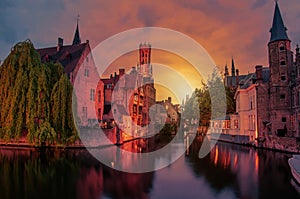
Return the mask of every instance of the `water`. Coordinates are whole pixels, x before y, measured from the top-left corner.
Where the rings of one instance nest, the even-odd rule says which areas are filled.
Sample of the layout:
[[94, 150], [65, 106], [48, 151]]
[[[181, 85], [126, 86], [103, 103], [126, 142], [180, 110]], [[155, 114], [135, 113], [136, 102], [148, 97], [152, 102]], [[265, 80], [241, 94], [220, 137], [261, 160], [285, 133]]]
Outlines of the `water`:
[[[264, 198], [300, 198], [300, 194], [296, 189], [298, 188], [291, 179], [291, 174], [287, 162], [290, 154], [262, 150], [224, 143], [218, 143], [208, 156], [202, 159], [198, 159], [198, 154], [203, 138], [199, 136], [192, 144], [188, 152], [173, 164], [161, 170], [140, 174], [134, 174], [117, 171], [101, 164], [96, 160], [85, 150], [49, 150], [45, 151], [29, 150], [21, 150], [0, 148], [0, 198], [54, 198], [58, 198], [119, 199], [144, 199], [148, 198], [159, 199], [168, 199], [197, 198], [214, 199], [223, 198], [228, 199], [243, 198], [247, 199]], [[146, 152], [147, 148], [143, 139], [124, 144], [123, 149], [136, 149], [140, 152]], [[115, 146], [110, 146], [112, 151], [116, 150]]]

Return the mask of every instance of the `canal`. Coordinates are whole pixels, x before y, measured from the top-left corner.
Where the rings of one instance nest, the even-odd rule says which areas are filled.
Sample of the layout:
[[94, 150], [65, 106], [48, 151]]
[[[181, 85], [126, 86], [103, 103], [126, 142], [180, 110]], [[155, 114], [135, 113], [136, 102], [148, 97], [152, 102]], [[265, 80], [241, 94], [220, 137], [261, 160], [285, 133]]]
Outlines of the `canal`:
[[[43, 151], [28, 149], [20, 150], [16, 149], [0, 148], [0, 198], [46, 198], [65, 198], [112, 199], [169, 199], [197, 198], [214, 199], [231, 199], [240, 198], [244, 199], [273, 198], [300, 198], [299, 188], [292, 180], [287, 161], [291, 155], [279, 152], [260, 150], [243, 146], [219, 142], [205, 158], [199, 159], [198, 154], [204, 137], [197, 136], [186, 154], [167, 167], [156, 171], [145, 173], [128, 173], [115, 170], [101, 164], [85, 149], [61, 150], [47, 150]], [[104, 149], [112, 151], [121, 150], [132, 150], [142, 153], [147, 152], [149, 145], [148, 141], [141, 139], [125, 143], [120, 149], [115, 146], [109, 146]], [[154, 142], [157, 147], [163, 139]], [[133, 161], [126, 164], [135, 164]]]

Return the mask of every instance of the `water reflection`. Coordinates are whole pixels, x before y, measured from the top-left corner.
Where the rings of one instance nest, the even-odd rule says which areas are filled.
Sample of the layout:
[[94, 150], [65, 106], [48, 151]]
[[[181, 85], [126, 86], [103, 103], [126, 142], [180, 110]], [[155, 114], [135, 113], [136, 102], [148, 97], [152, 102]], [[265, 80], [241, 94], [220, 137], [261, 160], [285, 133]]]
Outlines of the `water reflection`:
[[[254, 199], [259, 198], [300, 198], [295, 186], [291, 184], [291, 176], [288, 165], [287, 160], [291, 155], [276, 152], [255, 150], [247, 147], [222, 143], [218, 143], [206, 158], [198, 159], [198, 153], [204, 137], [198, 136], [189, 149], [188, 153], [173, 164], [168, 167], [155, 172], [137, 174], [121, 172], [102, 165], [85, 150], [52, 150], [42, 151], [32, 150], [0, 149], [0, 198], [103, 198], [110, 198], [121, 199], [130, 198], [134, 199], [155, 198], [175, 198], [223, 198], [227, 199], [238, 198]], [[144, 153], [149, 149], [162, 146], [159, 139], [149, 141], [141, 139], [126, 143], [120, 148], [114, 146], [108, 147], [111, 157], [117, 160], [121, 154], [123, 149]], [[123, 164], [136, 164], [132, 160], [124, 161]], [[112, 160], [113, 165], [119, 163]], [[157, 158], [156, 162], [163, 161]]]
[[186, 159], [189, 163], [193, 171], [196, 176], [204, 176], [206, 180], [214, 190], [218, 193], [228, 189], [233, 191], [237, 198], [276, 198], [280, 197], [289, 198], [299, 198], [299, 195], [290, 183], [291, 179], [291, 175], [287, 161], [291, 155], [278, 152], [260, 150], [256, 150], [252, 148], [239, 145], [235, 145], [219, 142], [212, 150], [209, 155], [202, 159], [198, 158], [197, 153], [201, 145], [201, 137], [197, 137], [198, 141], [192, 143], [190, 148], [191, 156], [187, 156]]

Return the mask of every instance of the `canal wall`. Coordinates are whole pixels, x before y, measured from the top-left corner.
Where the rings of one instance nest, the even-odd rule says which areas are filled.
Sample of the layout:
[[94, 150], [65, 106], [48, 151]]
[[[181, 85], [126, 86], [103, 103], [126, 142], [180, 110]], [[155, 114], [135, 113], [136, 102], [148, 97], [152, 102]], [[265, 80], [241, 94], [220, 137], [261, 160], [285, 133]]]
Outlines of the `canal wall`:
[[284, 137], [272, 136], [272, 135], [264, 137], [265, 138], [260, 138], [254, 142], [250, 142], [249, 136], [239, 135], [237, 135], [221, 134], [212, 133], [208, 135], [211, 139], [220, 141], [225, 142], [234, 143], [232, 144], [248, 145], [257, 148], [262, 148], [272, 150], [287, 152], [292, 153], [300, 153], [300, 148], [296, 138], [288, 137]]

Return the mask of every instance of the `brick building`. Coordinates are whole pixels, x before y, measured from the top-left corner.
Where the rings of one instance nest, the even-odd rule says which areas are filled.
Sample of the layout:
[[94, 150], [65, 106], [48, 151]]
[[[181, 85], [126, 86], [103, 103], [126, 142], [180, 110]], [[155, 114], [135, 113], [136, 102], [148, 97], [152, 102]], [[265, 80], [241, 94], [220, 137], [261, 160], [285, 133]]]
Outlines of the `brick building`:
[[271, 35], [268, 44], [268, 53], [269, 67], [264, 67], [260, 65], [256, 66], [254, 73], [250, 73], [242, 78], [231, 81], [235, 74], [228, 76], [228, 68], [225, 66], [225, 77], [224, 82], [226, 86], [236, 87], [235, 97], [236, 105], [236, 113], [229, 115], [225, 118], [219, 121], [211, 121], [212, 132], [215, 131], [224, 134], [232, 135], [247, 136], [247, 141], [254, 141], [257, 139], [267, 139], [267, 144], [273, 147], [274, 139], [278, 143], [282, 141], [278, 137], [300, 137], [300, 51], [297, 44], [295, 60], [293, 57], [293, 52], [291, 48], [291, 41], [288, 36], [287, 29], [284, 24], [278, 4], [276, 1], [272, 25], [270, 32]]
[[116, 118], [118, 119], [118, 124], [123, 125], [123, 129], [131, 129], [132, 122], [137, 125], [142, 126], [148, 125], [150, 121], [149, 114], [149, 110], [151, 106], [155, 104], [156, 98], [156, 90], [154, 86], [154, 81], [152, 73], [151, 56], [151, 44], [140, 44], [139, 49], [139, 61], [136, 67], [132, 67], [129, 72], [125, 73], [125, 69], [119, 69], [119, 74], [116, 72], [108, 78], [100, 79], [104, 84], [104, 114], [103, 119], [105, 123], [113, 123]]

